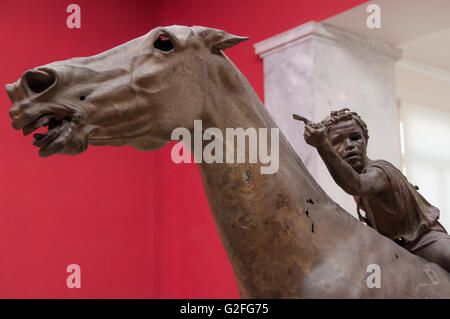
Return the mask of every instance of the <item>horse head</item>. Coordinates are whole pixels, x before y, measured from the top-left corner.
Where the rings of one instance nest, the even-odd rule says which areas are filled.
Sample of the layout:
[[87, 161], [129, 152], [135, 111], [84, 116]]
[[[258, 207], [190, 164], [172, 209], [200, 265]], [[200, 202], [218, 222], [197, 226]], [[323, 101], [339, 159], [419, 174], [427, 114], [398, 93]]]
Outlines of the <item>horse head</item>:
[[89, 145], [106, 145], [119, 146], [130, 145], [139, 150], [154, 150], [162, 147], [170, 141], [172, 130], [177, 127], [189, 128], [193, 126], [193, 120], [201, 118], [207, 100], [204, 93], [208, 90], [209, 72], [226, 61], [222, 51], [248, 38], [234, 36], [221, 30], [196, 26], [195, 27], [175, 26], [159, 27], [140, 37], [97, 55], [89, 57], [76, 58], [52, 63], [26, 71], [16, 83], [7, 85], [6, 89], [13, 104], [10, 113], [13, 127], [27, 135], [44, 126], [48, 126], [48, 132], [41, 134], [34, 134], [33, 144], [39, 147], [39, 155], [45, 157], [57, 154], [77, 155], [87, 149]]

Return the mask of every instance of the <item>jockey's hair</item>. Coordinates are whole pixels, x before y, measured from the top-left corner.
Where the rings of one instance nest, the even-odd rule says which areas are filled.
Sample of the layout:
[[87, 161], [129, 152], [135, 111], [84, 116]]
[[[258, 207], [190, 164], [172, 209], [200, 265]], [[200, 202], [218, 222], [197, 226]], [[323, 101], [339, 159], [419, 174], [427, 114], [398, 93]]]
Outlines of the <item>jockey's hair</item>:
[[330, 115], [320, 122], [327, 128], [327, 129], [339, 122], [343, 121], [354, 120], [360, 126], [363, 131], [364, 136], [366, 140], [366, 142], [369, 138], [367, 126], [366, 124], [356, 112], [351, 111], [347, 108], [343, 108], [343, 109], [335, 111], [331, 111]]

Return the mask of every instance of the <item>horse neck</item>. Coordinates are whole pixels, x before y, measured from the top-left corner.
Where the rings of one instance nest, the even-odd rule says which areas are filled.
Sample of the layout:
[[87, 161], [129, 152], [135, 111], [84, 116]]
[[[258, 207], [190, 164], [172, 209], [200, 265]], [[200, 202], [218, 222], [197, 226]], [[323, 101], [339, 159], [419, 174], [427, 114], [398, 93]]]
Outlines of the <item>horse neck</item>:
[[[224, 55], [225, 60], [229, 65], [228, 72], [220, 72], [216, 74], [210, 85], [203, 114], [203, 130], [209, 127], [218, 127], [225, 137], [226, 128], [241, 128], [245, 130], [249, 128], [266, 128], [269, 134], [267, 150], [270, 150], [270, 130], [278, 127], [257, 95], [246, 79], [233, 63]], [[319, 196], [327, 196], [308, 172], [303, 163], [280, 130], [279, 135], [279, 170], [277, 174], [260, 175], [260, 167], [267, 165], [261, 163], [259, 157], [257, 163], [253, 164], [249, 163], [235, 164], [216, 163], [210, 164], [200, 163], [200, 171], [205, 174], [233, 176], [238, 184], [243, 184], [242, 176], [235, 176], [236, 172], [244, 174], [246, 184], [248, 181], [247, 170], [251, 170], [255, 177], [274, 183], [287, 184], [292, 188], [298, 187], [310, 189]]]
[[[313, 179], [282, 133], [280, 131], [279, 148], [279, 171], [274, 174], [261, 174], [260, 167], [268, 164], [261, 164], [259, 157], [257, 163], [200, 163], [199, 167], [207, 197], [216, 226], [239, 283], [241, 294], [252, 290], [251, 295], [255, 296], [255, 291], [261, 291], [260, 284], [243, 278], [255, 277], [268, 271], [272, 277], [283, 276], [277, 269], [269, 269], [267, 262], [273, 261], [273, 256], [288, 243], [300, 251], [302, 243], [298, 239], [299, 233], [290, 232], [289, 227], [310, 232], [311, 224], [306, 220], [299, 217], [299, 211], [305, 211], [307, 200], [312, 198], [316, 201], [328, 198]], [[257, 95], [237, 68], [233, 65], [234, 73], [223, 74], [212, 80], [208, 97], [208, 106], [204, 111], [207, 126], [215, 126], [225, 133], [225, 128], [265, 128], [269, 130], [277, 127]], [[289, 258], [284, 261], [289, 263], [294, 261]], [[298, 256], [292, 256], [298, 264]], [[303, 236], [304, 240], [308, 240], [308, 236]]]

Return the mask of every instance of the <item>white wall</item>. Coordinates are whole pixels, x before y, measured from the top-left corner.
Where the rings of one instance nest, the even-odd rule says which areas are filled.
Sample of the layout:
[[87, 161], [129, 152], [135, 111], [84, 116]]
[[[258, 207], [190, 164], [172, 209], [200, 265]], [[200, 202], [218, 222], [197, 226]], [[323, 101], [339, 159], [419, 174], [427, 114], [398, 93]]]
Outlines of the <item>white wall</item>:
[[395, 63], [400, 54], [398, 49], [384, 42], [371, 40], [343, 30], [322, 23], [310, 22], [255, 44], [256, 53], [262, 57], [264, 62], [264, 74], [265, 104], [278, 125], [300, 157], [311, 174], [328, 195], [349, 213], [356, 217], [356, 205], [353, 197], [346, 193], [335, 183], [322, 160], [314, 148], [306, 144], [303, 137], [303, 125], [292, 119], [292, 114], [297, 113], [315, 121], [320, 121], [330, 114], [330, 110], [336, 110], [346, 107], [359, 113], [368, 126], [369, 134], [368, 156], [372, 159], [384, 159], [401, 168], [399, 129], [395, 87]]
[[402, 123], [404, 136], [403, 159], [403, 165], [407, 176], [411, 183], [416, 184], [420, 187], [420, 193], [433, 205], [439, 208], [441, 212], [440, 221], [449, 232], [450, 230], [450, 93], [450, 74], [442, 70], [432, 68], [409, 61], [400, 61], [396, 67], [396, 77], [397, 93], [400, 100], [400, 119]]

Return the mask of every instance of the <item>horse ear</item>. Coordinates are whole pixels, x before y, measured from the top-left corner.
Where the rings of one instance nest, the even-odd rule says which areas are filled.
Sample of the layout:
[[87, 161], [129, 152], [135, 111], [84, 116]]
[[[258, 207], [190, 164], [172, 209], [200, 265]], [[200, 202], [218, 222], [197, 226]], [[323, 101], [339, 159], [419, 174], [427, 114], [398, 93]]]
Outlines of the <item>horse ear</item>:
[[249, 39], [249, 37], [243, 37], [230, 34], [224, 31], [220, 31], [219, 34], [216, 35], [214, 43], [211, 46], [211, 52], [216, 54], [220, 52], [221, 50], [225, 50], [231, 47]]
[[206, 44], [210, 49], [212, 53], [217, 54], [221, 51], [229, 48], [239, 43], [249, 39], [249, 37], [243, 37], [230, 34], [222, 30], [210, 28], [202, 28], [200, 33], [204, 40]]

